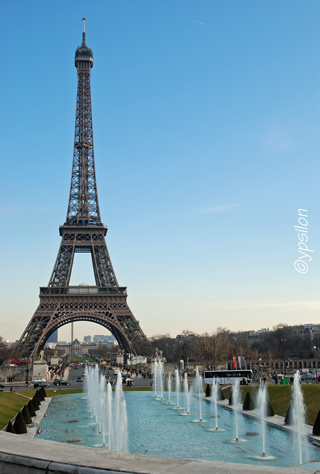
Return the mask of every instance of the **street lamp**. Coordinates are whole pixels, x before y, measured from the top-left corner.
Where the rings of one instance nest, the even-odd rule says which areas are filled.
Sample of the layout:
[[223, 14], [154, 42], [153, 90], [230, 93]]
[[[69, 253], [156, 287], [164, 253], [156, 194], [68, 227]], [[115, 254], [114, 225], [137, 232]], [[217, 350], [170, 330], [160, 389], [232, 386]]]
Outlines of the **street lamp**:
[[314, 351], [315, 355], [315, 362], [316, 374], [316, 378], [317, 376], [317, 355], [316, 351], [317, 347], [315, 346], [313, 346]]
[[285, 345], [286, 339], [285, 340], [284, 338], [280, 340], [283, 342], [283, 353], [284, 369], [284, 375], [286, 375], [286, 371], [285, 360]]
[[29, 384], [29, 357], [27, 358], [26, 373], [26, 385], [28, 388]]
[[176, 338], [178, 341], [178, 365], [179, 375], [180, 373], [180, 345], [179, 343], [182, 338], [183, 340], [183, 336], [181, 335], [177, 335]]

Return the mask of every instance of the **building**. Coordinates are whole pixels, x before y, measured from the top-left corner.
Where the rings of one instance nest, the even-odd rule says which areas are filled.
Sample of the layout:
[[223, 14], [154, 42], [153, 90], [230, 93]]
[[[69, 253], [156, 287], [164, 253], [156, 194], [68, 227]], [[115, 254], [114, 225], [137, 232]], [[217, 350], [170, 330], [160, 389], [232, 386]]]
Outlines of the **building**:
[[114, 345], [115, 339], [113, 335], [94, 335], [93, 338], [93, 342], [96, 343], [102, 342], [107, 343], [113, 343]]
[[48, 337], [47, 343], [57, 343], [58, 339], [58, 330], [57, 330], [53, 332], [49, 338]]

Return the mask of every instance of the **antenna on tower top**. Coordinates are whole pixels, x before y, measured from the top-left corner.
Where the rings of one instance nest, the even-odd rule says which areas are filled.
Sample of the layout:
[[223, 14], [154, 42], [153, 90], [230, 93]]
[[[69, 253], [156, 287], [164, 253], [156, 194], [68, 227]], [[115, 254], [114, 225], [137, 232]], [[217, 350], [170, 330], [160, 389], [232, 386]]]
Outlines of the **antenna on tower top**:
[[82, 44], [84, 45], [86, 44], [85, 37], [85, 24], [86, 18], [82, 18], [83, 23], [83, 27], [82, 40]]

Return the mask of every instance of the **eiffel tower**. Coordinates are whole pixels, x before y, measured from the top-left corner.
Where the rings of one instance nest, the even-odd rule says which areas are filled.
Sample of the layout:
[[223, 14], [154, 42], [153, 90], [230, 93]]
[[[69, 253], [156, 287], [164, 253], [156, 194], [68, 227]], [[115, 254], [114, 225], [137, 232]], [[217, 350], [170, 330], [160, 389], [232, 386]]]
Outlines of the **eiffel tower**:
[[[54, 331], [69, 323], [77, 321], [89, 321], [102, 325], [114, 335], [121, 349], [128, 353], [136, 353], [135, 346], [147, 339], [127, 304], [127, 287], [120, 287], [117, 280], [110, 258], [105, 239], [108, 228], [101, 223], [95, 174], [92, 117], [90, 78], [90, 72], [93, 65], [93, 51], [86, 46], [85, 27], [85, 19], [83, 19], [82, 45], [76, 49], [75, 64], [78, 76], [73, 161], [70, 194], [66, 221], [59, 229], [61, 238], [61, 242], [56, 261], [48, 286], [40, 288], [40, 302], [38, 307], [22, 335], [15, 349], [23, 357], [32, 357], [42, 350], [47, 340]], [[86, 253], [91, 253], [96, 286], [69, 286], [70, 278], [75, 253]]]

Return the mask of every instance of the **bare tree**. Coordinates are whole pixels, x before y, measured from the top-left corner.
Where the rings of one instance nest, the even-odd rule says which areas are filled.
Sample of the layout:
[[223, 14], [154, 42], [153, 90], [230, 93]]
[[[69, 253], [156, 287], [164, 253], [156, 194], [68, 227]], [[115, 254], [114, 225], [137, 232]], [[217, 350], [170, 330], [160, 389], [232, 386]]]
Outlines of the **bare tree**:
[[207, 333], [202, 334], [197, 337], [197, 355], [199, 359], [204, 361], [208, 369], [216, 369], [218, 363], [224, 361], [228, 356], [230, 352], [231, 346], [230, 339], [230, 335], [228, 330], [224, 328], [218, 328], [215, 332], [210, 334], [206, 332]]

